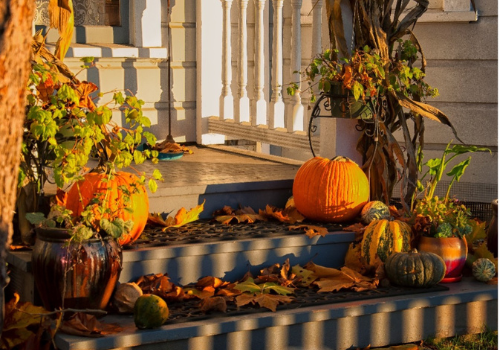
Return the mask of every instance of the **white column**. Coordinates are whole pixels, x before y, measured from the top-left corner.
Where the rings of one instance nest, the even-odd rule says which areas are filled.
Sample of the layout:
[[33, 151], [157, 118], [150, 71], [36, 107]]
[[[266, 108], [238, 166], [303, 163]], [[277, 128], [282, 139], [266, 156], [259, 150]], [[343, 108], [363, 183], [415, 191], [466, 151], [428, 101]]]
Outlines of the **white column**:
[[283, 26], [283, 0], [273, 0], [274, 15], [273, 24], [273, 48], [272, 71], [272, 89], [273, 89], [270, 106], [270, 128], [284, 128], [285, 125], [284, 120], [284, 110], [285, 108], [282, 96], [283, 74]]
[[221, 119], [233, 119], [233, 98], [230, 85], [232, 77], [231, 56], [231, 24], [230, 13], [231, 5], [233, 0], [221, 0], [223, 7], [223, 28], [222, 61], [222, 92], [220, 98], [220, 115]]
[[315, 5], [313, 10], [312, 43], [312, 55], [313, 57], [318, 54], [322, 53], [322, 10], [323, 2], [319, 0]]
[[[291, 56], [291, 71], [292, 81], [299, 83], [299, 89], [301, 84], [300, 85], [301, 55], [301, 17], [300, 12], [302, 4], [302, 0], [291, 0], [292, 12], [292, 30], [291, 41], [292, 39], [291, 48], [292, 49]], [[301, 102], [301, 94], [297, 91], [291, 100], [293, 100], [292, 121], [292, 131], [303, 131], [304, 115], [304, 108]]]
[[265, 50], [264, 45], [265, 45], [264, 11], [266, 0], [255, 0], [256, 31], [255, 38], [255, 97], [256, 101], [255, 116], [255, 125], [267, 125], [267, 102], [265, 99], [264, 89], [265, 79]]
[[130, 24], [129, 29], [131, 44], [137, 47], [147, 48], [148, 47], [162, 47], [161, 28], [161, 2], [153, 0], [131, 0], [129, 10], [130, 8]]
[[248, 0], [239, 0], [239, 4], [240, 8], [239, 13], [239, 47], [238, 70], [239, 101], [238, 113], [239, 122], [250, 122], [250, 104], [247, 92], [248, 70], [247, 37], [247, 12]]

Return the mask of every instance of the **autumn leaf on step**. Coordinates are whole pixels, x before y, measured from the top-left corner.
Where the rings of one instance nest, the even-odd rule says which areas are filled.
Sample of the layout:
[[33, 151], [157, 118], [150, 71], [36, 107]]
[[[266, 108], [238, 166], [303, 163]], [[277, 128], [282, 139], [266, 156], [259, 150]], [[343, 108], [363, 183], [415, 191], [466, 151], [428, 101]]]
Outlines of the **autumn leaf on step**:
[[361, 257], [361, 244], [357, 244], [351, 243], [348, 248], [345, 258], [344, 265], [356, 271], [361, 274], [367, 273], [367, 269], [366, 265]]
[[321, 235], [323, 238], [328, 232], [328, 230], [324, 227], [309, 225], [297, 225], [293, 226], [289, 226], [289, 230], [301, 230], [301, 229], [305, 230], [306, 235], [310, 238], [313, 238], [314, 236]]
[[24, 303], [18, 301], [20, 300], [19, 294], [14, 293], [14, 297], [5, 304], [5, 312], [3, 328], [1, 338], [2, 348], [13, 348], [22, 344], [26, 344], [34, 337], [40, 344], [43, 331], [46, 330], [51, 334], [52, 322], [51, 318], [46, 314], [50, 313], [42, 307], [35, 306], [28, 302]]
[[159, 274], [141, 276], [136, 282], [143, 292], [143, 294], [154, 294], [166, 300], [167, 302], [172, 301], [182, 301], [185, 297], [184, 289], [180, 287], [171, 282], [167, 274], [157, 273]]
[[251, 224], [258, 220], [263, 221], [267, 221], [265, 217], [263, 217], [255, 212], [251, 207], [245, 207], [240, 209], [234, 210], [229, 207], [225, 206], [222, 210], [223, 215], [218, 215], [221, 211], [214, 212], [214, 217], [217, 222], [228, 225], [234, 221], [237, 223], [243, 223], [245, 222]]
[[205, 299], [210, 298], [214, 296], [214, 290], [201, 290], [197, 288], [193, 287], [184, 287], [184, 292], [185, 296], [190, 297], [195, 297], [199, 299]]
[[290, 273], [290, 266], [289, 259], [286, 260], [282, 267], [281, 265], [277, 263], [267, 268], [261, 270], [259, 276], [255, 279], [255, 283], [259, 284], [267, 282], [274, 282], [282, 286], [288, 286], [293, 285], [297, 282], [297, 278], [294, 274]]
[[167, 230], [170, 227], [179, 227], [183, 226], [188, 223], [198, 220], [200, 214], [204, 208], [205, 201], [188, 212], [184, 207], [179, 210], [175, 216], [176, 217], [168, 216], [165, 219], [162, 214], [158, 213], [149, 213], [148, 218], [148, 224], [159, 226], [164, 226], [163, 231]]
[[121, 332], [122, 328], [116, 324], [110, 324], [98, 321], [95, 316], [79, 312], [73, 315], [67, 320], [62, 323], [60, 330], [68, 334], [86, 337], [102, 337], [106, 335], [115, 334]]
[[257, 304], [261, 307], [266, 308], [274, 312], [276, 311], [277, 306], [281, 303], [290, 303], [295, 298], [283, 295], [267, 294], [252, 295], [248, 294], [242, 294], [236, 298], [236, 303], [238, 307], [246, 305], [250, 303]]
[[275, 219], [281, 222], [290, 224], [294, 224], [298, 222], [302, 222], [305, 218], [297, 211], [295, 207], [290, 207], [283, 209], [276, 208], [267, 204], [265, 210], [259, 210], [259, 214], [264, 217], [271, 219]]
[[350, 269], [344, 266], [340, 269], [340, 274], [333, 276], [322, 278], [312, 283], [316, 285], [320, 288], [318, 292], [327, 292], [338, 291], [342, 289], [351, 289], [359, 292], [365, 290], [376, 289], [378, 284], [378, 280], [363, 276], [357, 272]]
[[350, 232], [354, 232], [355, 234], [355, 242], [358, 242], [362, 240], [363, 234], [365, 230], [366, 226], [361, 223], [356, 223], [341, 229], [344, 231]]
[[184, 287], [184, 293], [187, 295], [196, 297], [202, 299], [213, 297], [218, 289], [223, 288], [231, 284], [222, 280], [216, 277], [208, 276], [198, 280], [198, 282], [192, 287], [188, 286]]
[[326, 267], [319, 265], [317, 265], [312, 262], [308, 262], [305, 266], [304, 264], [304, 269], [306, 269], [312, 271], [317, 278], [334, 277], [341, 275], [341, 271], [337, 269], [333, 268]]
[[216, 296], [214, 297], [206, 298], [202, 300], [200, 307], [201, 311], [205, 313], [209, 312], [210, 311], [216, 311], [225, 313], [227, 309], [227, 305], [226, 300], [224, 297], [220, 296]]
[[294, 288], [284, 287], [272, 282], [268, 282], [261, 284], [256, 284], [252, 278], [248, 278], [246, 281], [238, 283], [234, 288], [243, 292], [247, 292], [256, 294], [261, 293], [270, 293], [272, 290], [278, 294], [283, 295], [293, 294]]
[[313, 272], [304, 268], [299, 265], [296, 265], [292, 267], [292, 274], [293, 274], [299, 278], [300, 282], [300, 286], [304, 287], [308, 287], [311, 283], [317, 279]]

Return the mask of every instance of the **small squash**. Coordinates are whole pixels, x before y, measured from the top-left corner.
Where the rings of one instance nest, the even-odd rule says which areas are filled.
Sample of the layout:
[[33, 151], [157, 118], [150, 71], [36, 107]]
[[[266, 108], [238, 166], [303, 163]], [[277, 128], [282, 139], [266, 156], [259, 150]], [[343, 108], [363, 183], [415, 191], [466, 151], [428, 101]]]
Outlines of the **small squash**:
[[134, 304], [134, 322], [137, 328], [142, 329], [151, 329], [160, 327], [166, 322], [169, 316], [169, 309], [165, 301], [157, 295], [151, 294], [146, 294], [139, 297]]
[[406, 252], [410, 250], [411, 228], [404, 222], [397, 220], [391, 221], [383, 219], [372, 221], [365, 229], [361, 244], [361, 256], [368, 266], [375, 266], [377, 255], [383, 263], [385, 262], [389, 255], [394, 252]]
[[[122, 245], [128, 244], [138, 239], [143, 230], [148, 220], [149, 206], [149, 199], [144, 185], [140, 184], [139, 178], [131, 173], [123, 172], [117, 172], [111, 176], [105, 173], [90, 172], [84, 175], [84, 179], [72, 185], [69, 191], [62, 198], [58, 198], [58, 204], [63, 205], [68, 209], [72, 211], [75, 217], [79, 216], [92, 199], [98, 198], [101, 204], [108, 208], [124, 221], [131, 220], [135, 223], [129, 233], [123, 235], [118, 241]], [[124, 190], [128, 192], [129, 201], [127, 201], [124, 195]], [[96, 209], [95, 214], [98, 221], [100, 215]]]
[[490, 260], [486, 258], [478, 258], [472, 265], [472, 272], [474, 277], [479, 281], [483, 282], [487, 282], [493, 278], [496, 274], [495, 264]]
[[415, 249], [407, 253], [403, 252], [390, 254], [385, 263], [385, 267], [386, 275], [393, 284], [401, 286], [422, 288], [434, 286], [444, 278], [446, 271], [446, 267], [443, 259], [436, 254], [428, 252], [419, 252]]
[[390, 219], [390, 211], [388, 206], [384, 203], [380, 201], [370, 201], [364, 206], [361, 212], [361, 220], [364, 224], [368, 225], [375, 220], [386, 219], [386, 220]]
[[320, 157], [313, 158], [304, 163], [299, 169], [295, 177], [293, 187], [293, 196], [296, 208], [304, 217], [314, 220], [326, 222], [343, 222], [351, 220], [358, 216], [361, 210], [369, 198], [369, 183], [366, 175], [356, 163], [345, 157], [338, 156], [331, 160]]

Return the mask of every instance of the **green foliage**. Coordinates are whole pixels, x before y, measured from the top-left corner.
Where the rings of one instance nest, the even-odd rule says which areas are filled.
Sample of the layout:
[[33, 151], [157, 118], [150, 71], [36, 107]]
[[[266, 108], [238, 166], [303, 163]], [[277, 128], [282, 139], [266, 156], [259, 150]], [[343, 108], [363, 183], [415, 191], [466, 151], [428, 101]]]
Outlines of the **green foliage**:
[[[437, 89], [433, 89], [424, 81], [425, 73], [411, 64], [419, 58], [417, 46], [410, 40], [400, 40], [398, 44], [402, 47], [389, 60], [384, 60], [377, 52], [366, 45], [362, 48], [354, 51], [349, 59], [345, 58], [338, 58], [338, 50], [327, 50], [315, 57], [302, 74], [304, 77], [312, 96], [312, 103], [317, 99], [313, 87], [317, 85], [318, 89], [326, 94], [330, 91], [332, 82], [341, 82], [344, 88], [350, 91], [355, 100], [384, 95], [391, 91], [401, 93], [410, 98], [433, 96], [438, 96]], [[287, 88], [287, 93], [293, 96], [299, 89], [299, 82], [291, 82]]]
[[[487, 148], [483, 148], [475, 146], [459, 145], [451, 146], [451, 141], [446, 147], [441, 158], [430, 159], [424, 164], [428, 169], [422, 176], [418, 183], [417, 188], [424, 192], [424, 197], [416, 202], [416, 192], [413, 199], [414, 204], [413, 218], [414, 222], [421, 220], [419, 218], [428, 218], [423, 228], [424, 235], [435, 237], [463, 237], [471, 234], [475, 225], [470, 216], [470, 212], [464, 205], [453, 199], [449, 198], [452, 185], [456, 181], [458, 182], [463, 175], [471, 160], [471, 156], [455, 165], [450, 171], [446, 172], [447, 167], [453, 159], [462, 154], [480, 151], [487, 151], [492, 152]], [[438, 184], [442, 179], [445, 173], [452, 178], [448, 188], [446, 194], [442, 199], [434, 195], [436, 189]], [[425, 188], [423, 182], [427, 176], [431, 176]]]
[[498, 348], [498, 331], [486, 329], [483, 332], [474, 334], [459, 335], [448, 338], [427, 338], [422, 345], [427, 348], [438, 350], [492, 350]]
[[[90, 82], [80, 82], [70, 70], [60, 61], [57, 66], [52, 64], [51, 55], [45, 48], [42, 40], [38, 49], [33, 51], [34, 58], [29, 81], [27, 85], [27, 115], [24, 127], [21, 161], [18, 179], [20, 188], [28, 183], [36, 183], [37, 199], [43, 196], [45, 184], [51, 176], [59, 189], [81, 179], [90, 159], [98, 159], [98, 169], [111, 175], [119, 169], [142, 163], [149, 159], [157, 163], [158, 152], [137, 149], [144, 139], [150, 144], [156, 144], [156, 138], [151, 132], [143, 131], [151, 126], [151, 121], [143, 114], [142, 107], [145, 102], [134, 96], [117, 91], [113, 92], [112, 99], [106, 103], [96, 106], [93, 101], [93, 95], [99, 88]], [[59, 206], [54, 206], [45, 220], [38, 214], [28, 215], [27, 219], [35, 224], [48, 226], [71, 227], [77, 240], [88, 238], [92, 231], [95, 215], [93, 210], [86, 208], [79, 219], [72, 218], [70, 212]], [[102, 233], [116, 238], [131, 229], [131, 223], [113, 217], [108, 208], [100, 207], [97, 212], [109, 214], [109, 220], [103, 219], [99, 222]], [[157, 181], [163, 181], [160, 171], [156, 170], [149, 176], [141, 174], [141, 184], [149, 180], [149, 188], [153, 193], [157, 188]], [[113, 120], [114, 111], [124, 116], [125, 122], [122, 126]], [[94, 66], [93, 58], [82, 58], [83, 69]], [[102, 202], [96, 198], [89, 205]], [[125, 203], [128, 194], [124, 193]]]

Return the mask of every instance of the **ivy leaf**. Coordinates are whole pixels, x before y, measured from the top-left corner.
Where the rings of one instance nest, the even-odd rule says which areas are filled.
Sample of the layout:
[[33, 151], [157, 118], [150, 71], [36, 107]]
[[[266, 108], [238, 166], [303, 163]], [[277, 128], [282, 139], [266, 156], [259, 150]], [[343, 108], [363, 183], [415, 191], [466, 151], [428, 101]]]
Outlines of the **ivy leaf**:
[[108, 219], [102, 218], [99, 223], [101, 228], [109, 235], [116, 239], [117, 239], [123, 234], [130, 231], [133, 226], [133, 222], [130, 220], [125, 221], [119, 217], [112, 222], [111, 223]]
[[90, 228], [82, 225], [78, 225], [80, 226], [75, 227], [73, 233], [73, 240], [77, 242], [81, 242], [85, 240], [89, 239], [94, 235], [94, 231]]
[[148, 182], [148, 186], [151, 192], [154, 193], [155, 193], [158, 187], [158, 186], [155, 180], [151, 179]]
[[[134, 160], [135, 164], [139, 164], [143, 163], [146, 159], [142, 152], [135, 150], [134, 153]], [[158, 171], [157, 169], [154, 171]]]
[[31, 213], [27, 213], [26, 212], [25, 217], [31, 224], [36, 225], [43, 223], [45, 219], [46, 219], [44, 214], [40, 212], [33, 212]]
[[362, 84], [357, 81], [356, 80], [353, 84], [352, 88], [352, 92], [355, 100], [358, 101], [360, 97], [364, 94], [364, 89]]

